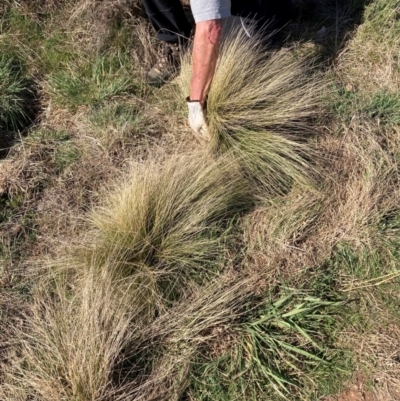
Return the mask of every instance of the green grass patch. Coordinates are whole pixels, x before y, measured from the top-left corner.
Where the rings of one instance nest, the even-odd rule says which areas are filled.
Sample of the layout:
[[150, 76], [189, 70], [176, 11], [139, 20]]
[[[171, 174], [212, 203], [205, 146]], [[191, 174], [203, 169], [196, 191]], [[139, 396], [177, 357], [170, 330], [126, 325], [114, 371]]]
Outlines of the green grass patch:
[[69, 64], [83, 57], [83, 55], [71, 38], [70, 35], [61, 22], [49, 17], [43, 19], [39, 22], [20, 12], [13, 6], [4, 18], [4, 22], [0, 28], [0, 35], [2, 35], [0, 42], [1, 46], [25, 59], [27, 64], [33, 75], [43, 75], [58, 71], [62, 68], [67, 68]]
[[56, 167], [59, 173], [60, 173], [67, 169], [71, 165], [76, 162], [80, 159], [81, 154], [79, 150], [76, 145], [69, 141], [58, 144], [56, 149], [54, 159]]
[[25, 126], [28, 120], [29, 120], [27, 108], [29, 99], [31, 95], [29, 88], [28, 80], [26, 78], [24, 68], [21, 62], [14, 57], [10, 57], [6, 54], [0, 54], [0, 130], [8, 131], [9, 130], [15, 131]]
[[[379, 0], [377, 1], [372, 1], [366, 8], [364, 14], [364, 22], [362, 27], [360, 40], [369, 41], [372, 36], [379, 41], [384, 40], [386, 45], [397, 45], [400, 31], [399, 4], [397, 0]], [[385, 35], [381, 35], [384, 31]]]
[[383, 90], [376, 92], [371, 95], [362, 92], [358, 92], [356, 88], [347, 89], [335, 84], [332, 91], [326, 99], [330, 104], [331, 110], [338, 120], [348, 124], [355, 116], [365, 119], [378, 121], [382, 124], [387, 125], [396, 125], [400, 124], [400, 94]]
[[341, 346], [354, 350], [352, 358], [357, 367], [358, 371], [362, 373], [366, 381], [366, 385], [372, 390], [376, 384], [373, 379], [378, 375], [385, 374], [392, 375], [391, 369], [386, 363], [382, 363], [382, 357], [387, 360], [391, 359], [389, 355], [393, 354], [393, 360], [396, 361], [398, 351], [388, 339], [397, 338], [400, 321], [400, 298], [399, 294], [400, 284], [400, 258], [398, 242], [389, 244], [386, 246], [392, 249], [391, 258], [388, 258], [388, 250], [378, 248], [371, 250], [364, 247], [356, 249], [347, 244], [340, 244], [332, 257], [324, 267], [336, 273], [337, 280], [341, 286], [341, 291], [345, 293], [351, 301], [342, 312], [343, 329], [339, 339]]
[[[25, 203], [25, 196], [22, 192], [10, 197], [3, 196], [0, 200], [0, 261], [2, 265], [0, 273], [8, 269], [9, 266], [16, 266], [25, 260], [31, 249], [35, 246], [37, 239], [37, 233], [38, 227], [36, 217], [36, 212], [32, 210], [26, 210]], [[19, 281], [19, 277], [8, 277], [12, 280]]]
[[61, 71], [50, 76], [48, 80], [51, 92], [54, 96], [55, 101], [61, 105], [73, 108], [84, 105], [97, 105], [116, 96], [122, 96], [133, 92], [136, 86], [132, 79], [131, 75], [117, 59], [111, 58], [100, 57], [90, 64], [82, 68], [72, 68], [68, 71]]
[[[36, 19], [22, 12], [15, 7], [10, 7], [0, 28], [0, 49], [9, 53], [25, 59], [30, 74], [39, 82], [41, 87], [57, 104], [74, 109], [80, 106], [97, 105], [116, 96], [121, 96], [133, 93], [140, 86], [130, 52], [134, 35], [128, 28], [126, 23], [113, 23], [110, 36], [102, 50], [94, 52], [94, 45], [81, 43], [76, 34], [69, 25], [65, 24], [65, 9], [54, 9], [49, 15], [41, 16], [40, 22]], [[85, 36], [82, 41], [88, 40]]]
[[129, 104], [125, 104], [121, 102], [112, 103], [110, 102], [102, 107], [93, 109], [93, 112], [89, 119], [93, 126], [99, 128], [103, 128], [111, 126], [116, 129], [125, 129], [126, 126], [132, 129], [141, 121], [140, 116], [140, 110], [134, 105]]
[[89, 117], [89, 121], [93, 128], [93, 134], [100, 142], [103, 147], [110, 149], [117, 144], [124, 147], [127, 145], [136, 146], [138, 145], [139, 138], [142, 134], [144, 129], [143, 125], [142, 110], [134, 103], [126, 103], [119, 100], [115, 102], [111, 101], [104, 104], [99, 107], [93, 107]]
[[27, 15], [22, 14], [17, 8], [11, 6], [5, 13], [2, 19], [2, 23], [0, 26], [0, 33], [5, 34], [5, 33], [12, 34], [18, 34], [25, 39], [29, 37], [31, 41], [39, 38], [40, 33], [42, 29], [40, 24], [36, 21], [35, 21]]
[[375, 94], [365, 106], [364, 111], [367, 115], [370, 118], [378, 120], [384, 124], [392, 125], [396, 125], [400, 124], [400, 94], [396, 93], [390, 93], [386, 91], [382, 91]]
[[53, 174], [57, 175], [61, 174], [71, 165], [79, 160], [81, 156], [81, 151], [76, 142], [69, 132], [61, 130], [40, 129], [32, 132], [24, 140], [24, 146], [31, 149], [33, 158], [41, 160], [43, 165], [42, 169], [48, 176]]
[[67, 32], [61, 31], [60, 32], [54, 31], [52, 31], [50, 26], [48, 34], [45, 31], [39, 40], [40, 44], [38, 55], [33, 55], [33, 58], [41, 73], [49, 74], [56, 73], [62, 69], [66, 70], [75, 63], [79, 62], [80, 59], [84, 58], [84, 55], [80, 52], [72, 41]]
[[24, 196], [22, 192], [20, 192], [11, 197], [4, 197], [0, 198], [0, 224], [10, 222], [14, 214], [18, 213], [19, 209], [23, 206], [24, 202]]
[[312, 399], [311, 395], [319, 396], [333, 392], [342, 381], [346, 371], [344, 358], [339, 364], [338, 352], [334, 349], [332, 338], [335, 324], [335, 314], [344, 304], [340, 301], [325, 301], [309, 293], [287, 290], [277, 295], [270, 295], [262, 307], [247, 313], [244, 321], [231, 328], [229, 334], [232, 341], [227, 350], [215, 359], [207, 359], [200, 357], [192, 374], [189, 392], [191, 398], [202, 401], [227, 400], [253, 400]]

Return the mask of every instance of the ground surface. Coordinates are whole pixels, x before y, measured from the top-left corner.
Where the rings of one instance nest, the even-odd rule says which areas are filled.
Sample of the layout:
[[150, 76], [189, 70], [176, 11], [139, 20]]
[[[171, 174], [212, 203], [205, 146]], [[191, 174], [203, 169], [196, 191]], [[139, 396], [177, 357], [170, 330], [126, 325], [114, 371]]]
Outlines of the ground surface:
[[277, 46], [257, 59], [248, 42], [235, 42], [236, 35], [227, 33], [208, 105], [208, 118], [213, 140], [209, 147], [197, 143], [187, 125], [184, 98], [191, 72], [190, 59], [183, 62], [181, 74], [160, 89], [147, 86], [143, 78], [160, 51], [140, 3], [134, 0], [102, 1], [79, 0], [5, 1], [0, 6], [0, 398], [5, 401], [117, 401], [124, 400], [189, 401], [274, 400], [395, 401], [400, 399], [400, 68], [400, 8], [396, 0], [298, 0], [299, 18], [284, 29]]

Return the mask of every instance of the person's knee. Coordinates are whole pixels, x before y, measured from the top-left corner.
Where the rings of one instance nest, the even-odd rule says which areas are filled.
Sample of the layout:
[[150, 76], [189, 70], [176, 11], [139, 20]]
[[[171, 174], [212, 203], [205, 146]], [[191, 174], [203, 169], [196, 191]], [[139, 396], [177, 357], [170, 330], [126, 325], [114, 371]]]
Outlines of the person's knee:
[[207, 37], [211, 43], [216, 44], [218, 43], [221, 37], [222, 33], [222, 20], [220, 19], [214, 19], [216, 20], [211, 20], [199, 22], [196, 25], [196, 33], [200, 35], [203, 35]]

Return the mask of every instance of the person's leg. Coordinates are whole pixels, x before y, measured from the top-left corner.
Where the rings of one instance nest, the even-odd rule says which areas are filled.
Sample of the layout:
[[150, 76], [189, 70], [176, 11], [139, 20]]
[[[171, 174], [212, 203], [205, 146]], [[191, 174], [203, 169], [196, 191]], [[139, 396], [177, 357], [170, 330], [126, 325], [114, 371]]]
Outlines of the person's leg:
[[190, 35], [191, 30], [191, 26], [185, 14], [180, 0], [142, 0], [148, 17], [150, 22], [156, 31], [158, 40], [167, 42], [184, 43]]
[[158, 61], [154, 65], [147, 74], [146, 80], [149, 85], [160, 86], [168, 80], [176, 72], [176, 68], [179, 66], [182, 50], [185, 46], [190, 34], [192, 28], [190, 23], [185, 14], [180, 0], [142, 0], [148, 17], [151, 24], [157, 32], [157, 38], [164, 42]]
[[192, 28], [185, 14], [180, 0], [142, 0], [149, 20], [157, 33], [157, 38], [164, 43], [159, 59], [147, 74], [146, 81], [151, 85], [160, 86], [172, 77], [176, 71], [180, 63], [182, 49], [184, 49]]

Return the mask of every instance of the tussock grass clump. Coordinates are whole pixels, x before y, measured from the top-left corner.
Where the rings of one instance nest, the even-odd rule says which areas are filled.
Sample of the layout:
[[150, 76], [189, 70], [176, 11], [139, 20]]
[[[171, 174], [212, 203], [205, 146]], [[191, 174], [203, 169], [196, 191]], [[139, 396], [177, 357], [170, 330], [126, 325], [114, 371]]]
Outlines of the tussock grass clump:
[[32, 398], [46, 401], [63, 400], [116, 400], [118, 395], [124, 392], [126, 383], [119, 383], [119, 386], [113, 386], [115, 369], [123, 357], [123, 351], [132, 340], [136, 332], [130, 324], [133, 315], [140, 312], [139, 308], [132, 309], [132, 297], [128, 282], [120, 282], [116, 286], [112, 279], [113, 266], [109, 265], [99, 276], [94, 268], [90, 269], [74, 284], [58, 276], [53, 286], [37, 294], [26, 320], [27, 327], [15, 328], [15, 341], [18, 341], [20, 358], [14, 358], [12, 363], [5, 372], [4, 382], [0, 389], [1, 399], [10, 400]]
[[[251, 176], [256, 178], [265, 187], [277, 192], [283, 192], [294, 181], [304, 184], [307, 180], [306, 176], [309, 169], [307, 157], [312, 151], [300, 140], [312, 130], [310, 123], [315, 116], [320, 102], [319, 96], [323, 85], [321, 78], [312, 73], [312, 61], [297, 60], [289, 50], [269, 52], [262, 48], [259, 37], [248, 38], [242, 30], [236, 30], [229, 33], [221, 46], [219, 59], [207, 103], [207, 113], [208, 123], [212, 138], [211, 149], [223, 151], [230, 150], [242, 163]], [[182, 94], [187, 95], [191, 77], [191, 61], [189, 56], [183, 60], [182, 72], [178, 82]]]
[[131, 279], [113, 280], [118, 274], [114, 263], [106, 263], [100, 275], [94, 260], [89, 269], [74, 280], [58, 276], [48, 289], [36, 294], [26, 325], [23, 329], [15, 329], [15, 341], [19, 350], [18, 357], [12, 356], [4, 372], [4, 380], [0, 387], [1, 398], [5, 400], [22, 400], [28, 398], [40, 399], [45, 401], [68, 400], [87, 401], [140, 399], [177, 400], [187, 386], [187, 375], [197, 348], [216, 336], [215, 327], [226, 324], [239, 317], [243, 304], [251, 297], [254, 290], [254, 279], [243, 279], [235, 282], [224, 276], [211, 283], [188, 299], [150, 321], [143, 318], [142, 310], [136, 301], [142, 296], [140, 287], [133, 289]]
[[26, 78], [24, 76], [21, 64], [17, 59], [10, 57], [6, 54], [2, 54], [0, 57], [0, 130], [3, 132], [9, 130], [15, 131], [24, 126], [28, 120], [27, 103], [29, 96], [29, 90]]
[[196, 154], [191, 156], [181, 157], [172, 157], [161, 165], [153, 161], [136, 166], [128, 180], [116, 191], [108, 196], [108, 200], [92, 214], [91, 220], [96, 230], [87, 237], [92, 245], [88, 255], [96, 254], [96, 260], [106, 260], [112, 256], [122, 257], [123, 263], [129, 273], [148, 271], [147, 276], [159, 284], [169, 282], [173, 287], [186, 278], [213, 269], [211, 261], [215, 262], [221, 258], [223, 239], [229, 228], [229, 221], [238, 214], [249, 209], [252, 204], [252, 197], [248, 184], [233, 163], [225, 157], [218, 161]]

